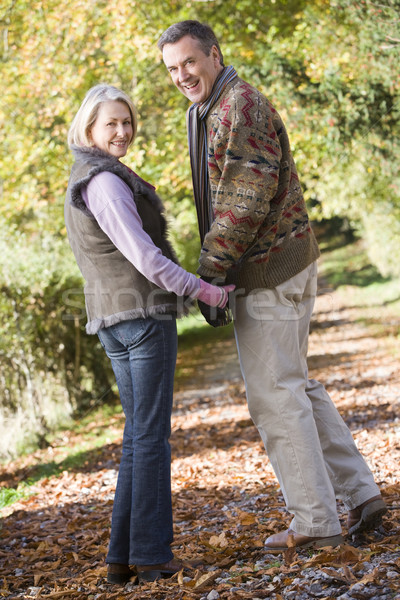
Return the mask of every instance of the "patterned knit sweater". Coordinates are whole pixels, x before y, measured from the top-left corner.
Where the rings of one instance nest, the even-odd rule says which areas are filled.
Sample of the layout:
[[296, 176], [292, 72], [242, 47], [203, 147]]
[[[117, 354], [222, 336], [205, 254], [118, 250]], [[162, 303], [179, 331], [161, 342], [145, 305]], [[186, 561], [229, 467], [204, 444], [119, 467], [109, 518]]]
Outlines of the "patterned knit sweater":
[[273, 288], [297, 274], [318, 258], [319, 252], [317, 242], [311, 228], [286, 130], [281, 118], [268, 100], [256, 89], [237, 77], [228, 85], [207, 116], [208, 158], [208, 169], [214, 214], [214, 222], [203, 243], [198, 272], [202, 276], [222, 278], [248, 293], [256, 288]]

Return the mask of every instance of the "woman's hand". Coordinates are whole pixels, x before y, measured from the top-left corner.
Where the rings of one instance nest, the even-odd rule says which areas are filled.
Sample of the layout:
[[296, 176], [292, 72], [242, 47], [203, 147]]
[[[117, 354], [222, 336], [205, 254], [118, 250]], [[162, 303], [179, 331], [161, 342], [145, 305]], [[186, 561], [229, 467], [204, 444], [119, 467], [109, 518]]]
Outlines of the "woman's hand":
[[217, 286], [210, 284], [200, 278], [200, 290], [197, 296], [198, 300], [208, 305], [213, 307], [224, 308], [228, 301], [228, 294], [235, 289], [235, 285]]

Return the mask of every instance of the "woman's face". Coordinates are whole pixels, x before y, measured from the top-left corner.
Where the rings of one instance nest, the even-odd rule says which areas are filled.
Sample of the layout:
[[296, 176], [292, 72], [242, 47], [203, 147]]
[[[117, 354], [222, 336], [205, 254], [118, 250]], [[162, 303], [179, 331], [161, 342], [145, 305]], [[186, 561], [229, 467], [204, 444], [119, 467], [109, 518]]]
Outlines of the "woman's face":
[[118, 158], [125, 156], [133, 134], [132, 118], [128, 107], [123, 101], [105, 101], [99, 107], [98, 114], [94, 124], [91, 129], [89, 136], [94, 145], [98, 148]]

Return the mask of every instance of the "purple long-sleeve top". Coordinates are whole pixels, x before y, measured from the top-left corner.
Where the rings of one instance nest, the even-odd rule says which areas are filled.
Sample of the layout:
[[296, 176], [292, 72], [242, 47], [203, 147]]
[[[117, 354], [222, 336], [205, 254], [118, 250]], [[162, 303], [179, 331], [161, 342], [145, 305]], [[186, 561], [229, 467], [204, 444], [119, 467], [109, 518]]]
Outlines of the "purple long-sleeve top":
[[137, 210], [132, 191], [120, 177], [108, 171], [104, 171], [94, 176], [86, 187], [82, 188], [82, 196], [88, 208], [102, 229], [118, 249], [134, 266], [145, 277], [159, 287], [180, 296], [189, 296], [196, 299], [200, 289], [200, 280], [193, 274], [189, 273], [162, 254], [161, 250], [155, 245], [150, 237], [143, 229], [142, 222]]

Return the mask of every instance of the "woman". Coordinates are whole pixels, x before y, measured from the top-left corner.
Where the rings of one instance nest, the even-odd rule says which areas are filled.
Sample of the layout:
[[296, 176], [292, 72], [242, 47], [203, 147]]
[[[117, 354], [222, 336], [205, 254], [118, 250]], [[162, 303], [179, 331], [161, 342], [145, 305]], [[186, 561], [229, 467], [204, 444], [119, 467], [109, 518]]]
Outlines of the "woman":
[[177, 349], [176, 317], [184, 312], [188, 297], [195, 298], [213, 307], [224, 307], [234, 286], [216, 287], [200, 280], [180, 267], [167, 237], [162, 205], [153, 187], [120, 162], [135, 138], [137, 124], [134, 106], [127, 95], [113, 86], [100, 84], [89, 90], [72, 123], [68, 136], [68, 142], [75, 158], [69, 181], [65, 206], [65, 218], [69, 240], [85, 282], [85, 299], [88, 322], [85, 328], [89, 334], [97, 334], [112, 364], [126, 418], [122, 454], [113, 509], [110, 543], [107, 557], [108, 569], [107, 578], [110, 583], [126, 583], [135, 572], [129, 567], [134, 564], [139, 580], [152, 581], [160, 577], [169, 577], [183, 567], [173, 556], [170, 546], [173, 539], [169, 443], [174, 373]]

